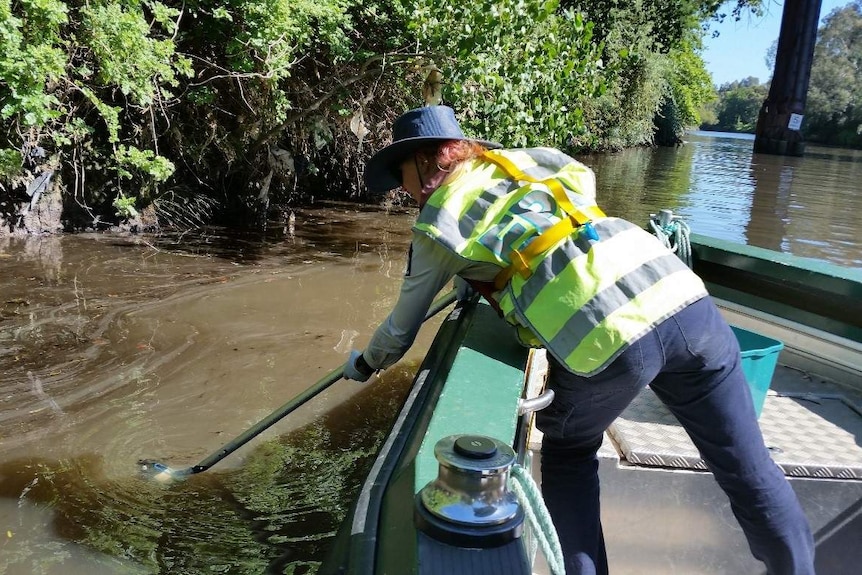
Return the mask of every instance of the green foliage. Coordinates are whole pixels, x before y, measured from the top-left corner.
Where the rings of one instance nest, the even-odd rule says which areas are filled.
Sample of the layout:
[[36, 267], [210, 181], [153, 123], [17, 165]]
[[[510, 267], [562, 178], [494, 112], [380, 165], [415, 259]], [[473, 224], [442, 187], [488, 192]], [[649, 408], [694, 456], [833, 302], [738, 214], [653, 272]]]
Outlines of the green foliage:
[[[219, 0], [215, 2], [190, 7], [186, 19], [194, 25], [183, 27], [177, 41], [179, 47], [196, 56], [196, 72], [201, 81], [191, 84], [187, 102], [198, 105], [218, 104], [227, 111], [274, 123], [283, 121], [295, 104], [287, 84], [305, 58], [314, 53], [316, 64], [325, 66], [348, 58], [353, 54], [348, 32], [352, 23], [349, 10], [356, 0]], [[249, 130], [242, 142], [231, 142], [231, 147], [247, 145], [258, 133]], [[233, 110], [241, 103], [244, 110]]]
[[698, 126], [701, 122], [700, 112], [705, 106], [716, 98], [711, 79], [699, 54], [685, 41], [679, 48], [672, 49], [667, 56], [668, 71], [664, 75], [667, 81], [666, 92], [659, 112], [655, 121], [657, 128], [654, 141], [661, 145], [671, 145], [680, 143], [686, 129]]
[[246, 0], [239, 2], [227, 2], [213, 10], [213, 18], [231, 23], [232, 35], [227, 43], [228, 64], [235, 70], [245, 72], [261, 72], [268, 78], [275, 80], [286, 76], [303, 48], [318, 43], [325, 46], [341, 58], [349, 53], [345, 29], [351, 24], [346, 9], [350, 3], [346, 0]]
[[489, 6], [479, 3], [440, 3], [429, 0], [421, 0], [416, 4], [415, 21], [421, 50], [433, 55], [434, 63], [445, 71], [446, 85], [445, 97], [461, 111], [465, 129], [513, 146], [541, 143], [562, 146], [572, 146], [586, 132], [580, 102], [603, 92], [601, 50], [592, 41], [592, 25], [584, 20], [582, 14], [569, 10], [559, 10], [556, 1], [528, 0], [495, 3]]
[[11, 149], [0, 149], [0, 177], [5, 178], [11, 178], [18, 175], [20, 173], [23, 160], [21, 153], [17, 150]]
[[604, 40], [625, 39], [630, 43], [632, 48], [643, 49], [653, 52], [664, 53], [676, 47], [693, 32], [700, 29], [701, 21], [714, 13], [725, 0], [721, 0], [713, 9], [710, 2], [686, 0], [642, 0], [635, 2], [628, 0], [561, 0], [562, 6], [570, 6], [584, 11], [595, 24], [597, 38]]
[[148, 148], [156, 148], [153, 118], [157, 109], [164, 113], [173, 98], [170, 90], [180, 86], [180, 79], [192, 76], [191, 59], [177, 54], [174, 38], [181, 11], [153, 0], [101, 0], [79, 6], [58, 0], [26, 0], [12, 4], [10, 0], [0, 0], [0, 45], [0, 116], [3, 120], [0, 147], [25, 149], [39, 146], [61, 161], [61, 171], [72, 176], [69, 180], [88, 181], [88, 188], [73, 191], [86, 204], [109, 200], [101, 211], [104, 215], [123, 179], [132, 185], [150, 190], [173, 172], [173, 164]]
[[670, 51], [669, 56], [671, 66], [669, 79], [671, 98], [676, 107], [680, 125], [684, 127], [694, 127], [699, 125], [701, 121], [699, 110], [706, 104], [716, 99], [716, 92], [712, 84], [712, 80], [701, 57], [692, 46], [690, 42], [684, 42], [681, 46]]
[[[176, 111], [168, 141], [161, 143], [160, 151], [182, 169], [216, 189], [231, 189], [223, 201], [234, 214], [260, 215], [271, 203], [286, 203], [324, 187], [330, 195], [358, 194], [360, 181], [356, 176], [369, 148], [359, 145], [349, 126], [349, 118], [358, 112], [383, 126], [393, 111], [402, 111], [408, 96], [402, 80], [404, 74], [412, 73], [412, 57], [391, 53], [415, 44], [405, 22], [403, 5], [385, 0], [331, 0], [301, 1], [237, 0], [190, 8], [183, 22], [195, 24], [182, 27], [177, 43], [181, 52], [195, 54], [195, 76]], [[270, 148], [298, 159], [297, 164], [272, 163]], [[346, 117], [338, 110], [349, 110]]]
[[716, 119], [715, 123], [702, 125], [703, 129], [733, 132], [740, 132], [753, 133], [756, 127], [759, 112], [763, 103], [767, 97], [769, 88], [768, 84], [761, 84], [757, 78], [750, 77], [740, 81], [736, 81], [722, 85], [718, 92], [718, 100], [714, 111]]
[[112, 204], [116, 211], [116, 215], [122, 219], [126, 220], [137, 217], [139, 214], [135, 207], [135, 204], [137, 200], [134, 196], [128, 197], [121, 193], [115, 198]]
[[60, 101], [52, 92], [46, 89], [46, 84], [56, 82], [64, 72], [66, 56], [60, 45], [60, 28], [67, 20], [67, 6], [58, 0], [25, 0], [15, 5], [19, 14], [13, 13], [11, 0], [0, 0], [0, 119], [7, 120], [14, 118], [24, 128], [41, 127], [59, 116]]
[[685, 127], [690, 125], [697, 116], [699, 107], [713, 96], [705, 66], [700, 56], [700, 22], [712, 14], [705, 3], [671, 0], [648, 0], [634, 3], [621, 0], [596, 0], [589, 2], [570, 2], [584, 9], [588, 19], [595, 23], [594, 34], [605, 44], [602, 57], [605, 64], [607, 89], [602, 97], [586, 102], [584, 112], [591, 138], [587, 143], [591, 148], [614, 149], [654, 143], [656, 139], [669, 142], [677, 140]]
[[[144, 203], [157, 199], [159, 185], [177, 185], [172, 178], [179, 159], [195, 176], [214, 164], [213, 176], [224, 177], [223, 168], [248, 153], [261, 128], [287, 118], [296, 94], [313, 91], [292, 89], [284, 83], [311, 53], [318, 54], [313, 63], [342, 61], [355, 56], [351, 9], [359, 4], [354, 0], [228, 0], [202, 4], [149, 0], [96, 0], [81, 4], [57, 0], [0, 0], [0, 148], [21, 149], [39, 146], [61, 161], [61, 170], [90, 217], [108, 216], [117, 192], [130, 187]], [[208, 151], [215, 141], [220, 155]]]
[[803, 127], [807, 140], [848, 147], [862, 148], [862, 1], [857, 0], [844, 7], [835, 10], [824, 19], [824, 23], [818, 33], [807, 103], [807, 115]]
[[666, 77], [666, 56], [649, 52], [622, 54], [618, 64], [620, 70], [604, 97], [593, 102], [587, 112], [591, 122], [595, 136], [593, 147], [601, 148], [618, 149], [631, 146], [648, 145], [653, 142], [654, 118], [659, 111], [667, 90]]
[[122, 145], [118, 147], [116, 154], [119, 175], [123, 178], [132, 179], [134, 175], [125, 168], [133, 168], [149, 176], [153, 182], [158, 183], [165, 181], [174, 173], [175, 167], [172, 162], [150, 150], [141, 150], [133, 146], [126, 146]]
[[[120, 116], [121, 108], [109, 104], [103, 101], [88, 87], [81, 87], [80, 91], [98, 113], [104, 123], [108, 133], [107, 140], [111, 145], [119, 142], [120, 120]], [[81, 130], [83, 118], [74, 118], [79, 122], [75, 125], [79, 128], [75, 131], [80, 134], [91, 133], [93, 131], [85, 130]]]
[[[428, 0], [219, 0], [187, 3], [176, 0], [92, 0], [83, 3], [60, 0], [0, 0], [0, 149], [25, 150], [39, 146], [60, 163], [60, 178], [89, 222], [125, 217], [115, 198], [137, 198], [136, 209], [169, 207], [171, 221], [198, 221], [201, 195], [210, 214], [219, 202], [225, 212], [262, 214], [272, 203], [287, 203], [324, 187], [328, 195], [357, 196], [363, 193], [359, 175], [370, 152], [386, 143], [392, 119], [404, 110], [421, 104], [419, 88], [431, 63], [443, 70], [445, 99], [457, 108], [466, 131], [502, 141], [507, 145], [554, 145], [570, 151], [613, 148], [653, 143], [656, 117], [667, 120], [673, 133], [696, 118], [706, 94], [696, 38], [701, 22], [718, 16], [722, 3], [699, 0], [591, 0], [503, 0], [479, 3], [441, 3]], [[742, 0], [733, 11], [760, 6], [759, 0]], [[7, 154], [2, 165], [21, 164]]]
[[[98, 83], [104, 86], [116, 87], [135, 104], [148, 107], [157, 97], [171, 98], [165, 88], [178, 86], [177, 75], [182, 74], [188, 76], [192, 74], [190, 61], [184, 57], [176, 57], [174, 42], [169, 38], [162, 39], [155, 36], [160, 27], [164, 33], [172, 34], [176, 27], [175, 19], [179, 17], [179, 11], [167, 7], [159, 2], [133, 3], [106, 2], [84, 6], [80, 11], [82, 33], [78, 38], [91, 50]], [[145, 6], [152, 10], [153, 23], [146, 21], [144, 13]]]

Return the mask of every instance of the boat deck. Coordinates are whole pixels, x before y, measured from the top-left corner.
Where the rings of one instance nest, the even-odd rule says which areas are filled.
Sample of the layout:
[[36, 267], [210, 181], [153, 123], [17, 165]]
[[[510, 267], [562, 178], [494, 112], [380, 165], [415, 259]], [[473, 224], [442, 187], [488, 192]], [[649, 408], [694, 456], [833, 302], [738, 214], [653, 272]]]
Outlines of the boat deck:
[[[725, 496], [719, 489], [681, 425], [647, 387], [609, 429], [599, 455], [602, 486], [602, 516], [610, 563], [614, 574], [655, 574], [716, 575], [761, 574], [764, 566], [752, 558]], [[730, 322], [785, 342], [759, 420], [767, 447], [792, 484], [809, 518], [817, 546], [817, 572], [822, 575], [843, 575], [850, 566], [862, 563], [862, 463], [862, 348], [852, 342], [804, 338], [790, 324], [775, 325], [763, 318], [741, 317], [732, 310], [724, 310]], [[539, 481], [541, 433], [533, 427], [530, 436], [534, 477]], [[829, 366], [810, 361], [813, 355], [830, 358]], [[538, 574], [548, 573], [540, 559], [533, 570]]]
[[[812, 376], [785, 366], [778, 366], [759, 421], [764, 439], [775, 461], [789, 477], [800, 477], [862, 480], [862, 394], [827, 382], [814, 380]], [[622, 461], [634, 465], [701, 470], [706, 468], [696, 449], [674, 417], [648, 388], [637, 398], [608, 430], [608, 434]]]

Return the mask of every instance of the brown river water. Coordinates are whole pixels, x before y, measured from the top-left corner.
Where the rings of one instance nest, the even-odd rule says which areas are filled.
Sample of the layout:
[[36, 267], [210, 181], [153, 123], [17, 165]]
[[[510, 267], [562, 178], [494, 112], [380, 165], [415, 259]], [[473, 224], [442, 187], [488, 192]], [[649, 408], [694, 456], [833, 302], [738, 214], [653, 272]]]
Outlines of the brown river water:
[[[137, 460], [151, 457], [178, 468], [193, 465], [341, 364], [351, 348], [361, 348], [396, 299], [415, 211], [329, 204], [295, 210], [295, 224], [252, 235], [229, 235], [217, 229], [162, 236], [82, 235], [0, 240], [0, 574], [230, 573], [314, 573], [441, 319], [430, 320], [405, 360], [368, 385], [340, 381], [211, 470], [176, 484], [162, 485], [138, 476]], [[597, 172], [600, 203], [606, 212], [642, 223], [663, 207], [680, 214], [695, 232], [851, 267], [862, 267], [862, 152], [811, 147], [804, 158], [752, 155], [750, 137], [695, 133], [679, 148], [635, 150], [580, 158]]]

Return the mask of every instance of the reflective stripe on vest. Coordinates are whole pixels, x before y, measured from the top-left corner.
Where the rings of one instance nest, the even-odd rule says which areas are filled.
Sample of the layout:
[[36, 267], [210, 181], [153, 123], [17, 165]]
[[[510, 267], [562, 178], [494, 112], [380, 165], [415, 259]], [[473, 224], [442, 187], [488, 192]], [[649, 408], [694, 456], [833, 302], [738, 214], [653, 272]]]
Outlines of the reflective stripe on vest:
[[[680, 260], [649, 233], [624, 220], [607, 217], [592, 219], [599, 241], [575, 232], [526, 263], [530, 274], [515, 274], [496, 296], [508, 322], [529, 327], [542, 345], [573, 372], [588, 375], [598, 372], [656, 324], [707, 293], [701, 281]], [[466, 259], [509, 267], [513, 249], [523, 251], [540, 235], [566, 215], [545, 184], [513, 182], [504, 170], [490, 163], [477, 160], [467, 163], [464, 171], [433, 193], [422, 210], [415, 227]], [[594, 179], [589, 169], [560, 152], [548, 149], [495, 151], [537, 180], [553, 177], [564, 185], [568, 199], [583, 213], [593, 214]]]
[[565, 238], [571, 236], [580, 226], [587, 226], [586, 231], [590, 239], [598, 239], [590, 221], [606, 216], [597, 205], [576, 205], [571, 201], [556, 174], [543, 179], [533, 177], [520, 170], [505, 154], [487, 150], [482, 157], [500, 167], [512, 181], [540, 184], [548, 188], [561, 210], [561, 219], [551, 226], [545, 229], [522, 250], [514, 249], [510, 252], [511, 264], [497, 275], [494, 282], [497, 289], [502, 289], [516, 272], [526, 279], [533, 273], [529, 263], [538, 258]]
[[[422, 209], [416, 228], [439, 240], [452, 250], [471, 260], [494, 263], [506, 269], [511, 263], [513, 250], [523, 250], [546, 230], [567, 216], [547, 184], [529, 183], [523, 186], [511, 179], [506, 172], [494, 164], [481, 160], [470, 161], [456, 180], [443, 185], [432, 194]], [[579, 212], [603, 216], [593, 200], [594, 178], [589, 169], [558, 151], [546, 147], [493, 153], [504, 157], [530, 178], [541, 180], [553, 177], [567, 188], [566, 200]]]
[[[594, 243], [589, 253], [563, 246], [543, 260], [533, 276], [527, 280], [514, 276], [500, 302], [501, 309], [508, 310], [523, 324], [531, 326], [541, 343], [563, 363], [577, 373], [589, 375], [600, 371], [627, 348], [629, 344], [642, 336], [651, 328], [689, 304], [705, 296], [706, 292], [700, 279], [649, 233], [623, 220], [611, 218], [600, 223], [600, 242]], [[573, 313], [566, 314], [559, 312], [562, 300]], [[554, 283], [538, 279], [553, 277]]]

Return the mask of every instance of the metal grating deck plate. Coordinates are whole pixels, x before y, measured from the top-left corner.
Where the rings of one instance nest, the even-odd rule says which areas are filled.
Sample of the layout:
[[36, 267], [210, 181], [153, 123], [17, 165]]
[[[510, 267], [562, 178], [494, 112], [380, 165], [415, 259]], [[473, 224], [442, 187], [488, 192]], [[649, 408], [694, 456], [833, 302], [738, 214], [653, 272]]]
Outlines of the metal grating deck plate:
[[[840, 396], [811, 394], [789, 395], [770, 394], [767, 398], [759, 421], [766, 444], [770, 449], [774, 460], [788, 476], [799, 477], [843, 479], [862, 479], [862, 416]], [[646, 388], [607, 431], [625, 458], [631, 464], [662, 467], [707, 470], [696, 449], [681, 426], [651, 390]]]

